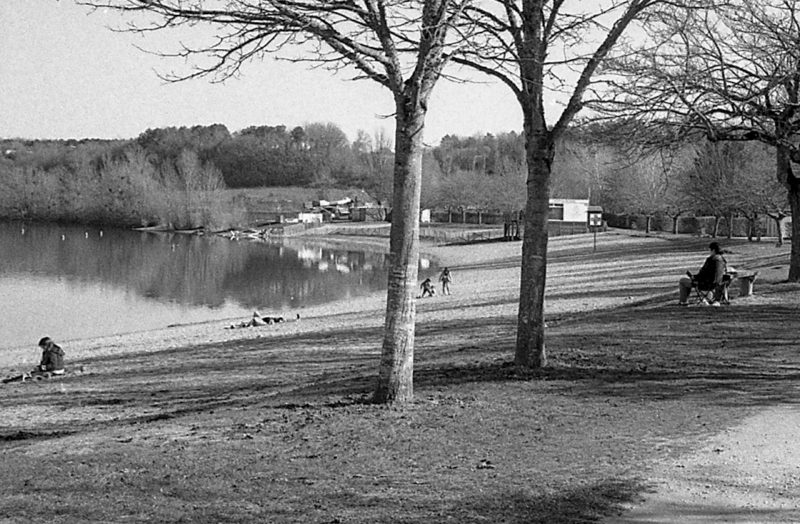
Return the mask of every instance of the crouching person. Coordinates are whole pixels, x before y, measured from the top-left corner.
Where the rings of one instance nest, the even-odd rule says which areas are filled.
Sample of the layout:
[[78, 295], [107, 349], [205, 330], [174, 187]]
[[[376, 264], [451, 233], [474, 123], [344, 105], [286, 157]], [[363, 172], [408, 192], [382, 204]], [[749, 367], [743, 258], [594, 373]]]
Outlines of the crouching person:
[[38, 345], [42, 350], [42, 355], [40, 363], [30, 374], [33, 376], [38, 375], [62, 375], [65, 373], [64, 362], [64, 352], [61, 347], [56, 344], [48, 337], [45, 337], [40, 340]]
[[2, 383], [18, 382], [23, 382], [27, 380], [39, 380], [53, 376], [59, 376], [65, 374], [64, 361], [64, 352], [61, 347], [57, 345], [48, 337], [45, 337], [40, 340], [38, 345], [42, 352], [42, 356], [39, 365], [29, 372], [14, 376], [7, 377], [1, 380]]

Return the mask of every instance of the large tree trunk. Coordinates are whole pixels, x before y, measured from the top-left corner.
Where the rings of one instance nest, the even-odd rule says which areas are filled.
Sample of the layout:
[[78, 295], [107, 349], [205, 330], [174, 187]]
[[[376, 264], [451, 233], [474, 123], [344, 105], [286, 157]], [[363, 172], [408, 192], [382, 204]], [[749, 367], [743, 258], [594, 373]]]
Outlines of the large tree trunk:
[[773, 220], [775, 224], [777, 231], [777, 240], [776, 245], [779, 247], [783, 245], [783, 224], [785, 219], [785, 215], [781, 212], [779, 212], [774, 214], [767, 211], [767, 216]]
[[544, 307], [546, 276], [546, 262], [548, 238], [549, 190], [551, 172], [555, 149], [552, 140], [544, 130], [535, 136], [526, 133], [526, 156], [528, 165], [527, 200], [524, 221], [520, 299], [518, 317], [518, 327], [515, 358], [515, 364], [522, 366], [536, 368], [546, 366]]
[[672, 221], [672, 226], [671, 230], [673, 234], [677, 234], [678, 232], [678, 224], [679, 218], [681, 213], [679, 213], [674, 215], [670, 215], [670, 217]]
[[727, 236], [728, 240], [733, 238], [734, 230], [733, 232], [734, 224], [734, 215], [733, 213], [729, 213], [726, 217], [728, 228]]
[[[792, 177], [788, 194], [789, 201], [792, 215], [791, 230], [791, 246], [790, 265], [788, 279], [791, 282], [800, 282], [800, 181], [797, 177]], [[780, 229], [778, 233], [782, 236]]]
[[418, 104], [398, 96], [397, 109], [397, 119], [392, 222], [390, 237], [390, 268], [388, 279], [387, 300], [384, 333], [378, 383], [373, 400], [380, 403], [401, 403], [410, 401], [413, 397], [413, 354], [414, 344], [415, 298], [417, 285], [419, 250], [419, 217], [423, 145], [422, 141], [425, 112]]
[[[800, 180], [794, 172], [792, 166], [791, 153], [785, 148], [780, 146], [776, 148], [777, 152], [777, 178], [787, 189], [790, 208], [792, 216], [791, 248], [790, 263], [788, 281], [793, 282], [800, 282]], [[779, 227], [779, 236], [783, 235]]]
[[712, 238], [717, 238], [719, 233], [719, 227], [721, 220], [721, 216], [717, 215], [715, 215], [713, 229]]

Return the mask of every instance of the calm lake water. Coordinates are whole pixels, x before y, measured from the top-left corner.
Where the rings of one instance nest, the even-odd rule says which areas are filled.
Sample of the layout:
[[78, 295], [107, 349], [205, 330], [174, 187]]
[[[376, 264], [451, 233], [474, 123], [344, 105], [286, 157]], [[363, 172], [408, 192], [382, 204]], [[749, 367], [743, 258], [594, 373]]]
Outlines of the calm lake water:
[[165, 327], [171, 324], [228, 319], [245, 320], [257, 309], [262, 315], [292, 314], [303, 307], [386, 289], [387, 257], [383, 253], [325, 246], [296, 240], [272, 243], [249, 241], [235, 241], [215, 236], [145, 233], [123, 230], [0, 222], [0, 348], [34, 347], [40, 337], [49, 336], [57, 341], [115, 334]]

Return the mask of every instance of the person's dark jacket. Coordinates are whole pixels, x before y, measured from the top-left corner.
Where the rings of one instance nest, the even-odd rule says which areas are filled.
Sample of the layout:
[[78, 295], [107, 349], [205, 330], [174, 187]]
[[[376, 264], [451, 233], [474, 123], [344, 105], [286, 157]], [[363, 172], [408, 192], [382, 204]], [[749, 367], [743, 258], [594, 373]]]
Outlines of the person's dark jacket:
[[700, 289], [709, 290], [714, 288], [722, 284], [724, 276], [727, 270], [727, 262], [721, 254], [713, 254], [707, 258], [704, 264], [698, 273], [694, 277]]
[[61, 347], [53, 343], [43, 348], [42, 359], [41, 357], [40, 367], [42, 371], [56, 371], [64, 369], [64, 352]]

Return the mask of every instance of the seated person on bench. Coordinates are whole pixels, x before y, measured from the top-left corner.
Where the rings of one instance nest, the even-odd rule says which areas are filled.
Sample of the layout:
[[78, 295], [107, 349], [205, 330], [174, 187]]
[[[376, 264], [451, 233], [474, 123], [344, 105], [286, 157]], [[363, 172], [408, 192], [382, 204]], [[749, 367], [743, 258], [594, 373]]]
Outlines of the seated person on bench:
[[728, 270], [726, 261], [722, 254], [722, 250], [717, 242], [713, 242], [708, 246], [711, 252], [699, 272], [691, 277], [682, 277], [679, 282], [679, 305], [687, 305], [689, 296], [694, 286], [703, 291], [714, 290], [712, 305], [719, 305], [719, 301], [723, 296], [725, 289], [725, 284], [724, 279]]

